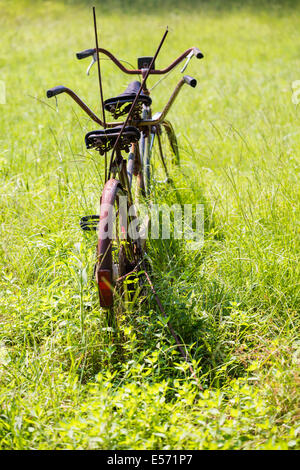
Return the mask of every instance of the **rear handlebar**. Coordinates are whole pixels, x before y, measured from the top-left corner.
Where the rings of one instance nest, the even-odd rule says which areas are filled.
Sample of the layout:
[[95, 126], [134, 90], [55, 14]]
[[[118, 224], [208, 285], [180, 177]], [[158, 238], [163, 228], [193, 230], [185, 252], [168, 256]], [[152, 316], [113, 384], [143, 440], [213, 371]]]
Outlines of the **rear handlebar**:
[[47, 90], [47, 98], [51, 98], [51, 97], [55, 96], [64, 92], [66, 92], [67, 88], [63, 86], [56, 86], [51, 89]]
[[186, 75], [184, 75], [183, 79], [185, 83], [189, 85], [194, 88], [195, 88], [197, 84], [197, 80], [190, 76]]
[[[141, 127], [160, 124], [165, 118], [167, 114], [175, 100], [181, 88], [185, 84], [187, 84], [194, 88], [197, 84], [197, 80], [187, 75], [185, 75], [178, 83], [175, 88], [169, 100], [161, 113], [159, 113], [151, 119], [141, 120], [135, 121], [131, 124]], [[46, 92], [48, 99], [61, 93], [66, 93], [88, 114], [90, 118], [103, 127], [111, 128], [125, 124], [121, 122], [107, 122], [105, 126], [101, 119], [84, 103], [73, 90], [63, 86], [57, 86], [50, 89]]]
[[[104, 124], [100, 118], [82, 101], [74, 91], [64, 86], [57, 86], [47, 90], [46, 94], [48, 98], [50, 98], [59, 94], [63, 93], [67, 93], [84, 111], [88, 114], [90, 118], [103, 127], [104, 127]], [[113, 127], [117, 124], [113, 123], [112, 124], [111, 126], [107, 125], [107, 127]]]

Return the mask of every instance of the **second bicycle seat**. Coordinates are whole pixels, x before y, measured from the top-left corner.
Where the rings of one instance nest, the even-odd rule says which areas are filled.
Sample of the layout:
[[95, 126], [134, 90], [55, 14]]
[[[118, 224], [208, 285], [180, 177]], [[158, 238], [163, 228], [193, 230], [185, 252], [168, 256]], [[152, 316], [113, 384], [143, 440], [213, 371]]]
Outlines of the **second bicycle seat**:
[[[128, 113], [130, 109], [131, 105], [135, 98], [139, 90], [141, 85], [139, 81], [132, 81], [128, 86], [126, 90], [121, 94], [115, 97], [105, 100], [104, 105], [105, 109], [111, 113], [112, 113], [115, 119], [119, 117]], [[141, 108], [141, 104], [145, 104], [146, 106], [150, 106], [152, 102], [151, 98], [142, 91], [137, 101], [137, 106]]]
[[[108, 151], [112, 149], [122, 128], [121, 126], [102, 130], [97, 130], [88, 132], [85, 137], [85, 141], [87, 149], [94, 148], [99, 151], [101, 155]], [[134, 143], [139, 141], [140, 135], [140, 131], [136, 128], [132, 126], [126, 126], [119, 140], [118, 145], [119, 150], [129, 151], [130, 144]]]

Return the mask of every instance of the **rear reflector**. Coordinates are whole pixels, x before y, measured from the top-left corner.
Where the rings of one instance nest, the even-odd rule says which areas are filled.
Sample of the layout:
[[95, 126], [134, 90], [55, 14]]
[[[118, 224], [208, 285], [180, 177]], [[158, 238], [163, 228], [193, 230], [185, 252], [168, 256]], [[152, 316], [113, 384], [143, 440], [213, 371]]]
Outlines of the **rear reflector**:
[[100, 304], [101, 307], [108, 307], [112, 305], [113, 303], [113, 289], [111, 276], [111, 272], [108, 270], [101, 270], [97, 272], [98, 286], [99, 290]]

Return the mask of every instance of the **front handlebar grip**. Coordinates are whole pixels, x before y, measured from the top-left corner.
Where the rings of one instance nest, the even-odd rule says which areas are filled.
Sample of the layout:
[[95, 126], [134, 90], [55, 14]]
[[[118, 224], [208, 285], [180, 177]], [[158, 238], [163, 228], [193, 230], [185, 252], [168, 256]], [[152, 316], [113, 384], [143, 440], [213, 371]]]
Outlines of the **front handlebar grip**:
[[82, 51], [78, 53], [76, 53], [76, 56], [78, 60], [83, 59], [93, 55], [94, 54], [96, 50], [94, 49], [88, 49], [83, 51]]
[[193, 52], [196, 58], [201, 59], [205, 56], [203, 54], [198, 48], [194, 47], [193, 50]]
[[185, 75], [183, 78], [184, 82], [194, 88], [195, 88], [197, 84], [197, 80], [191, 77], [192, 76]]
[[50, 98], [64, 92], [66, 89], [66, 87], [62, 86], [57, 86], [52, 88], [48, 90], [47, 91], [47, 98]]

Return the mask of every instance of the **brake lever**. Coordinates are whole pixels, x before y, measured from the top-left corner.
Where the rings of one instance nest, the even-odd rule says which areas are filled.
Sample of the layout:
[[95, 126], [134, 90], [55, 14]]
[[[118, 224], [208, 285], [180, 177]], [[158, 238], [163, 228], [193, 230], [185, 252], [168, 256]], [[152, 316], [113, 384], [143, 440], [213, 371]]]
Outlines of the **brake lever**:
[[188, 65], [190, 61], [194, 54], [193, 50], [187, 55], [187, 59], [183, 67], [180, 71], [182, 73], [184, 72]]
[[97, 54], [96, 51], [93, 55], [93, 57], [91, 62], [87, 69], [86, 74], [89, 76], [90, 71], [92, 67], [94, 64], [95, 63], [97, 62]]

